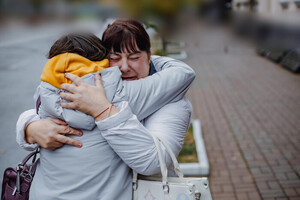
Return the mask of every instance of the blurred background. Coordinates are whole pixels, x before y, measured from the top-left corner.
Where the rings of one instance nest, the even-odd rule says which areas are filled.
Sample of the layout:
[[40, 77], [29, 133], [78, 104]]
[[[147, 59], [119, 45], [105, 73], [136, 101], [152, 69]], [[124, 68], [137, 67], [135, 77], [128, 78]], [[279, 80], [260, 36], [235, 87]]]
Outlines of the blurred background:
[[[227, 24], [240, 36], [246, 37], [257, 45], [257, 51], [260, 55], [265, 56], [277, 62], [281, 62], [284, 67], [289, 68], [296, 73], [299, 69], [297, 62], [292, 64], [282, 58], [287, 54], [298, 55], [297, 43], [299, 43], [300, 15], [299, 17], [300, 4], [300, 0], [190, 0], [143, 0], [139, 1], [131, 0], [97, 0], [80, 1], [78, 0], [0, 0], [0, 9], [1, 43], [16, 41], [21, 38], [30, 37], [41, 37], [59, 32], [80, 29], [89, 29], [93, 31], [102, 28], [100, 24], [105, 23], [107, 19], [126, 18], [135, 18], [144, 22], [150, 33], [153, 40], [153, 53], [163, 55], [167, 55], [167, 44], [172, 45], [172, 41], [168, 39], [180, 31], [185, 30], [187, 24], [193, 20], [198, 20], [210, 24]], [[37, 29], [44, 29], [43, 33], [35, 31]]]
[[210, 165], [210, 179], [211, 189], [214, 199], [296, 199], [300, 197], [300, 129], [299, 125], [300, 113], [299, 107], [300, 97], [300, 0], [124, 0], [0, 0], [0, 86], [1, 94], [0, 113], [0, 181], [5, 167], [16, 165], [27, 153], [15, 143], [15, 125], [20, 113], [35, 106], [32, 98], [44, 65], [47, 61], [46, 56], [51, 46], [63, 33], [80, 30], [88, 30], [100, 37], [108, 24], [119, 18], [134, 18], [143, 22], [150, 36], [153, 54], [173, 57], [184, 61], [196, 71], [197, 77], [187, 96], [192, 102], [194, 109], [193, 117], [201, 120], [205, 144]]

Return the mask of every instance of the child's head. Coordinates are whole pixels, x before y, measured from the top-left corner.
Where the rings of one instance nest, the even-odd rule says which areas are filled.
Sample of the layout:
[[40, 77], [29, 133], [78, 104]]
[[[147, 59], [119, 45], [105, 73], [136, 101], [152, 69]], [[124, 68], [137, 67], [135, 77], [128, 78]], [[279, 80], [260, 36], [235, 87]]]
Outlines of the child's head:
[[63, 36], [54, 43], [49, 52], [48, 58], [50, 59], [55, 56], [60, 54], [67, 53], [75, 53], [80, 55], [92, 61], [99, 61], [105, 59], [107, 56], [107, 52], [106, 48], [102, 45], [102, 41], [92, 33], [71, 33], [73, 34], [68, 34]]

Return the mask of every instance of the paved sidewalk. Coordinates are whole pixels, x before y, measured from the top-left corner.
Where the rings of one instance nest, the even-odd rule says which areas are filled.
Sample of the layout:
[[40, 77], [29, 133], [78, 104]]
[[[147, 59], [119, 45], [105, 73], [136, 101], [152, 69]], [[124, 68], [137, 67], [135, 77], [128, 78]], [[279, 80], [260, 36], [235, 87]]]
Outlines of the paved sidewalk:
[[265, 199], [292, 200], [300, 199], [300, 82], [300, 75], [295, 75], [272, 62], [255, 54], [254, 48], [250, 45], [242, 42], [223, 28], [215, 28], [192, 24], [189, 28], [189, 34], [184, 35], [187, 45], [185, 49], [188, 54], [188, 59], [184, 61], [192, 66], [197, 73], [197, 77], [188, 95], [194, 107], [194, 118], [199, 118], [202, 122], [204, 138], [211, 168], [210, 175], [210, 187], [214, 200], [247, 200]]

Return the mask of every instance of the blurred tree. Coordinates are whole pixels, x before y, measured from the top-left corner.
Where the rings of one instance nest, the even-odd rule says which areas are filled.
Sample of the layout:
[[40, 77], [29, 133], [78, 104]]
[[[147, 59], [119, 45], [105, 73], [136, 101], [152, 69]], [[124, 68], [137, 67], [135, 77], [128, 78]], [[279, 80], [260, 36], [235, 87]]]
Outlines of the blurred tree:
[[140, 20], [144, 22], [146, 26], [154, 28], [160, 35], [162, 39], [162, 48], [161, 55], [167, 55], [167, 42], [166, 38], [171, 35], [175, 28], [177, 23], [177, 21], [180, 16], [185, 8], [190, 5], [197, 4], [200, 0], [142, 0], [138, 1], [132, 0], [124, 0], [120, 1], [121, 7], [129, 16]]
[[4, 6], [5, 3], [4, 0], [0, 0], [0, 24], [1, 22], [1, 21], [4, 16], [5, 9], [4, 11], [5, 4]]
[[256, 0], [249, 0], [250, 11], [253, 11], [251, 12], [255, 11], [255, 9], [257, 2]]
[[45, 2], [46, 1], [36, 0], [28, 0], [28, 2], [32, 7], [33, 8], [33, 12], [29, 17], [29, 21], [34, 24], [39, 22], [40, 19], [41, 21], [42, 13], [42, 7]]

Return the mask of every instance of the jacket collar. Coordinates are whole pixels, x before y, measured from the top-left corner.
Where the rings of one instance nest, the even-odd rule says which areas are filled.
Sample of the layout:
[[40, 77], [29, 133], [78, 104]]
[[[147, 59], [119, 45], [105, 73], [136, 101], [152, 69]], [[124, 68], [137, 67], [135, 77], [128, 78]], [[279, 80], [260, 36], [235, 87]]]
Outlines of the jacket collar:
[[150, 76], [157, 72], [152, 61], [150, 62], [149, 75]]

